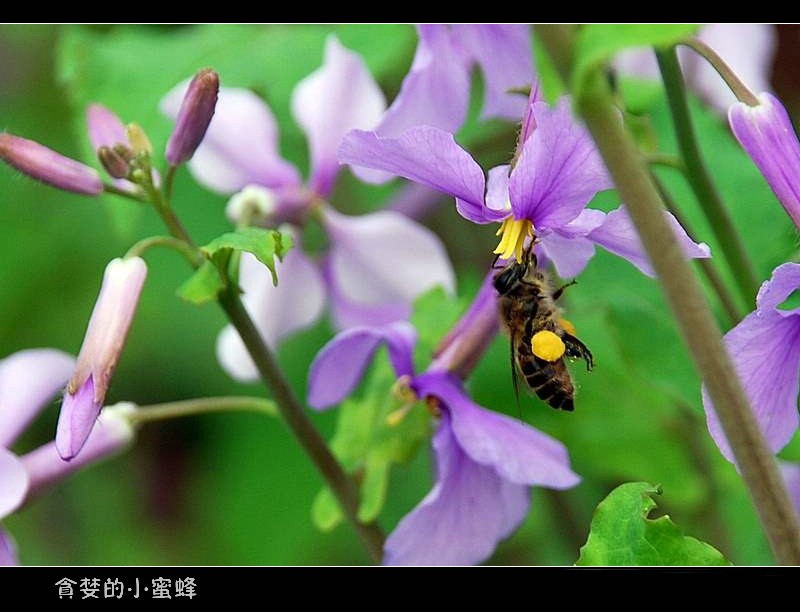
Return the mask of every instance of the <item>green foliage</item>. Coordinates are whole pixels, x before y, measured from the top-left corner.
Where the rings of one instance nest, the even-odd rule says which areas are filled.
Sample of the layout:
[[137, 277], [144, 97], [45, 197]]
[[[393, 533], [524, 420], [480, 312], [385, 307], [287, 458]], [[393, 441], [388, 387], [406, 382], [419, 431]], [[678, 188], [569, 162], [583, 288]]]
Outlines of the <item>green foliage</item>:
[[588, 539], [582, 550], [576, 565], [622, 565], [633, 566], [648, 565], [731, 565], [720, 552], [710, 545], [683, 534], [667, 515], [652, 519], [648, 516], [657, 506], [652, 496], [661, 494], [661, 488], [642, 482], [622, 484], [609, 494], [598, 506], [594, 514]]
[[628, 48], [650, 46], [665, 46], [673, 44], [694, 33], [698, 26], [690, 24], [589, 24], [581, 27], [578, 32], [575, 50], [571, 89], [576, 98], [580, 97], [588, 74], [594, 69], [612, 59], [615, 54]]
[[206, 261], [177, 289], [176, 293], [182, 299], [190, 303], [197, 305], [201, 305], [215, 300], [220, 293], [226, 286], [216, 265], [210, 261]]

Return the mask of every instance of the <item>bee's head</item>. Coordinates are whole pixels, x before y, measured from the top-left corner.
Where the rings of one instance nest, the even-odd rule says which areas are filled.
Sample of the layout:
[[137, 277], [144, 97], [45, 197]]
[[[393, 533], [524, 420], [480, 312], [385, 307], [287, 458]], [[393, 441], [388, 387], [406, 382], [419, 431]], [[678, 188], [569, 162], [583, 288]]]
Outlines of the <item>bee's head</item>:
[[494, 276], [493, 283], [495, 288], [500, 295], [505, 295], [510, 292], [519, 281], [523, 280], [530, 270], [536, 268], [537, 264], [537, 259], [531, 244], [525, 251], [521, 262], [512, 261]]

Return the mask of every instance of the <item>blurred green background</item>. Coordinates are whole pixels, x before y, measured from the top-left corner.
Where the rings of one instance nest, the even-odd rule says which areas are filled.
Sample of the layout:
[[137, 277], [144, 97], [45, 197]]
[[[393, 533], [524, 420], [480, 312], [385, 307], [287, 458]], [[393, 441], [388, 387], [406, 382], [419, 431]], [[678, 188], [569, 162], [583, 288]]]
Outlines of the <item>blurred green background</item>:
[[[696, 377], [655, 282], [613, 256], [600, 251], [567, 297], [568, 315], [596, 356], [597, 368], [589, 375], [574, 367], [580, 390], [575, 414], [555, 413], [531, 398], [523, 398], [523, 419], [564, 441], [583, 484], [565, 493], [534, 490], [532, 511], [521, 530], [501, 545], [490, 562], [500, 564], [573, 564], [585, 539], [594, 506], [619, 482], [642, 479], [664, 486], [660, 505], [686, 533], [710, 541], [738, 565], [772, 562], [744, 489], [733, 468], [722, 458], [706, 432]], [[323, 535], [313, 525], [309, 510], [322, 482], [280, 421], [239, 414], [206, 416], [144, 428], [131, 452], [81, 473], [4, 522], [17, 541], [23, 564], [360, 564], [369, 561], [346, 524]], [[361, 52], [391, 100], [410, 64], [417, 38], [411, 26], [0, 26], [0, 113], [3, 128], [90, 163], [83, 112], [91, 100], [108, 105], [126, 121], [140, 122], [162, 152], [171, 125], [156, 109], [164, 92], [205, 65], [219, 70], [223, 84], [254, 88], [269, 102], [281, 126], [281, 150], [285, 156], [306, 169], [305, 140], [289, 114], [289, 96], [295, 83], [320, 65], [325, 37], [335, 31], [345, 46]], [[24, 348], [50, 346], [77, 353], [106, 263], [140, 237], [163, 232], [155, 216], [125, 201], [86, 198], [60, 193], [3, 168], [0, 172], [0, 357]], [[225, 319], [212, 305], [198, 308], [179, 301], [173, 291], [188, 275], [183, 261], [169, 252], [148, 252], [150, 273], [129, 341], [107, 399], [145, 404], [200, 396], [262, 393], [260, 386], [235, 384], [217, 366], [213, 346]], [[797, 234], [754, 167], [731, 138], [722, 119], [694, 105], [705, 153], [762, 277], [795, 254]], [[441, 235], [458, 270], [460, 296], [468, 300], [489, 264], [494, 232], [459, 219], [448, 200], [441, 200], [424, 220]], [[183, 169], [176, 182], [176, 209], [200, 244], [230, 228], [224, 214], [225, 199], [201, 189]], [[469, 384], [480, 404], [516, 415], [510, 380], [506, 339], [498, 337]], [[393, 467], [391, 489], [380, 523], [388, 530], [431, 488], [428, 452], [423, 449], [410, 464]], [[481, 85], [477, 82], [470, 120], [459, 136], [485, 165], [502, 162], [514, 148], [514, 127], [498, 121], [477, 122]], [[307, 365], [332, 333], [327, 320], [283, 344], [279, 357], [297, 391], [304, 397]], [[351, 213], [379, 208], [398, 187], [363, 187], [345, 173], [331, 202]], [[698, 239], [716, 245], [683, 179], [666, 169], [660, 175], [684, 211]], [[664, 153], [676, 150], [662, 96], [649, 97], [645, 127]], [[22, 452], [52, 438], [57, 416], [55, 401], [14, 449]], [[336, 413], [312, 416], [327, 437], [335, 429]], [[783, 69], [775, 69], [791, 104], [796, 98]], [[605, 194], [595, 204], [608, 210], [619, 205], [613, 194]], [[783, 456], [800, 460], [797, 442]], [[711, 296], [722, 325], [722, 311]]]

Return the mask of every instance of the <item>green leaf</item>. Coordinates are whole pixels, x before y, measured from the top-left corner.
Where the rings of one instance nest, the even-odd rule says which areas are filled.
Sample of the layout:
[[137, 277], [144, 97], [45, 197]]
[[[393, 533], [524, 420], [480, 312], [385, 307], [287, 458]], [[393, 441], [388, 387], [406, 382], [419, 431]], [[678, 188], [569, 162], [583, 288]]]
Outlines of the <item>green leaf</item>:
[[612, 59], [615, 54], [627, 48], [649, 46], [669, 46], [694, 33], [698, 26], [694, 24], [590, 24], [580, 28], [576, 40], [572, 81], [572, 91], [576, 98], [580, 97], [587, 75], [594, 69]]
[[248, 227], [237, 231], [223, 234], [201, 248], [201, 251], [216, 263], [224, 262], [233, 251], [244, 251], [252, 254], [269, 269], [274, 283], [277, 287], [278, 281], [274, 260], [276, 255], [281, 261], [293, 244], [292, 235], [274, 230], [269, 230], [252, 227]]
[[576, 565], [625, 565], [629, 566], [652, 565], [715, 565], [730, 565], [729, 561], [713, 546], [683, 534], [667, 515], [654, 519], [647, 518], [650, 512], [658, 506], [652, 496], [661, 494], [661, 488], [644, 482], [622, 484], [609, 494], [598, 506], [594, 514], [587, 543], [583, 546]]
[[312, 503], [311, 516], [313, 522], [319, 530], [325, 533], [332, 531], [344, 518], [340, 507], [336, 499], [328, 487], [324, 487], [317, 495]]
[[190, 303], [197, 305], [201, 305], [215, 300], [225, 285], [223, 280], [216, 265], [210, 261], [207, 261], [186, 281], [177, 289], [177, 295], [182, 299]]

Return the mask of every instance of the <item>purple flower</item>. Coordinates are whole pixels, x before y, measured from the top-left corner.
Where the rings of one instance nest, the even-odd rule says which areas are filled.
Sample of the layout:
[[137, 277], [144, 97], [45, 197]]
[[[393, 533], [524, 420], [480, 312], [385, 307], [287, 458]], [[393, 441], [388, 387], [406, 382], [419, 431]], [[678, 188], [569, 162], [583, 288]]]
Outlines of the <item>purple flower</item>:
[[763, 93], [758, 96], [760, 104], [756, 106], [750, 106], [742, 102], [736, 102], [730, 108], [728, 115], [731, 128], [737, 139], [756, 165], [795, 224], [800, 228], [800, 145], [791, 120], [786, 110], [777, 98], [768, 93]]
[[[771, 449], [776, 453], [787, 444], [798, 428], [798, 378], [800, 370], [800, 308], [785, 310], [779, 307], [800, 285], [800, 264], [786, 263], [775, 269], [770, 280], [762, 284], [756, 300], [756, 309], [725, 335], [724, 341], [754, 411], [756, 419]], [[703, 401], [707, 416], [709, 431], [725, 457], [733, 463], [734, 457], [705, 388], [703, 388]]]
[[190, 159], [202, 140], [213, 116], [219, 89], [219, 78], [216, 72], [210, 69], [203, 69], [195, 75], [188, 87], [177, 116], [176, 125], [167, 144], [166, 159], [171, 166], [177, 166]]
[[[776, 26], [769, 24], [724, 24], [707, 24], [699, 30], [697, 37], [713, 48], [740, 77], [756, 91], [770, 90], [769, 77], [777, 45]], [[680, 47], [679, 57], [685, 80], [695, 92], [721, 114], [726, 112], [736, 98], [729, 88], [707, 61], [692, 50]], [[660, 73], [652, 49], [637, 49], [624, 52], [617, 56], [614, 65], [621, 74], [648, 79], [660, 79]]]
[[[316, 409], [325, 409], [343, 400], [357, 384], [377, 349], [385, 344], [396, 374], [416, 397], [434, 405], [441, 418], [433, 440], [437, 467], [435, 487], [398, 525], [386, 541], [384, 563], [392, 565], [463, 565], [479, 563], [489, 557], [499, 541], [509, 536], [526, 516], [530, 503], [530, 486], [541, 486], [562, 489], [574, 486], [580, 479], [570, 468], [567, 451], [559, 442], [512, 418], [486, 410], [470, 400], [456, 375], [445, 369], [447, 363], [458, 367], [471, 359], [452, 361], [443, 358], [422, 375], [414, 376], [412, 359], [416, 331], [404, 321], [380, 327], [351, 329], [340, 334], [323, 348], [312, 363], [309, 378], [308, 402]], [[472, 322], [460, 326], [460, 332], [447, 338], [441, 355], [464, 343], [473, 343], [477, 352], [485, 343], [477, 336], [484, 310], [491, 310], [496, 325], [496, 305], [480, 296], [463, 320]], [[489, 338], [496, 332], [495, 328], [485, 328], [483, 333]]]
[[[621, 207], [609, 214], [585, 208], [596, 193], [613, 185], [587, 131], [573, 119], [568, 100], [564, 97], [554, 109], [538, 99], [538, 88], [534, 86], [523, 124], [523, 139], [514, 168], [507, 165], [491, 168], [487, 178], [473, 158], [457, 144], [451, 134], [439, 129], [425, 126], [408, 129], [396, 138], [383, 137], [379, 133], [356, 130], [347, 135], [339, 151], [340, 161], [396, 174], [456, 197], [456, 209], [465, 218], [476, 223], [502, 222], [500, 230], [501, 240], [495, 252], [506, 260], [514, 256], [520, 261], [525, 241], [534, 234], [539, 241], [542, 253], [553, 262], [559, 274], [564, 277], [577, 275], [593, 256], [595, 243], [624, 257], [645, 272], [653, 275], [648, 260], [626, 211]], [[708, 245], [694, 243], [673, 219], [677, 235], [688, 257], [710, 257]]]
[[101, 289], [91, 317], [74, 372], [68, 383], [61, 409], [57, 428], [56, 443], [60, 456], [66, 461], [76, 456], [86, 442], [102, 407], [109, 384], [123, 347], [138, 304], [139, 296], [147, 274], [146, 264], [141, 258], [113, 259], [106, 268]]
[[16, 169], [32, 178], [66, 191], [92, 196], [101, 194], [104, 188], [99, 175], [95, 170], [81, 163], [66, 157], [34, 141], [5, 133], [0, 135], [0, 159]]
[[[86, 465], [120, 451], [132, 441], [133, 431], [124, 414], [128, 407], [108, 410], [104, 412], [79, 458], [70, 462], [62, 461], [52, 442], [19, 457], [9, 450], [18, 437], [64, 385], [74, 368], [75, 360], [71, 356], [53, 349], [33, 349], [18, 352], [0, 361], [0, 520], [12, 513], [38, 493]], [[16, 564], [15, 548], [10, 537], [0, 528], [0, 565]]]
[[[335, 153], [344, 134], [353, 129], [375, 127], [386, 109], [384, 96], [359, 56], [343, 47], [333, 35], [326, 42], [324, 65], [295, 86], [291, 101], [292, 114], [308, 136], [311, 165], [309, 178], [304, 183], [295, 167], [279, 156], [277, 127], [271, 111], [254, 93], [241, 89], [221, 88], [216, 111], [204, 139], [188, 166], [199, 182], [220, 193], [233, 194], [226, 211], [235, 222], [244, 219], [273, 227], [288, 222], [296, 234], [295, 247], [281, 264], [279, 287], [273, 287], [269, 275], [249, 257], [243, 256], [240, 277], [246, 306], [265, 340], [273, 345], [285, 337], [316, 322], [324, 311], [327, 294], [337, 325], [385, 322], [408, 316], [411, 302], [421, 293], [438, 284], [451, 291], [455, 280], [447, 255], [439, 239], [426, 228], [391, 210], [357, 217], [339, 214], [327, 203], [340, 169]], [[235, 378], [247, 381], [258, 375], [236, 332], [229, 326], [221, 332], [216, 350], [223, 367]], [[313, 212], [328, 235], [329, 249], [317, 264], [302, 249], [301, 230]], [[186, 85], [179, 85], [162, 101], [162, 111], [175, 118]]]

